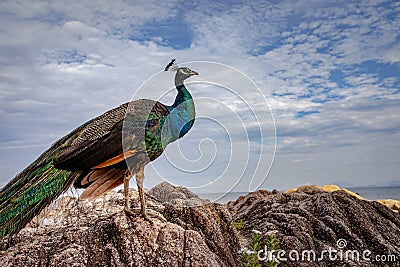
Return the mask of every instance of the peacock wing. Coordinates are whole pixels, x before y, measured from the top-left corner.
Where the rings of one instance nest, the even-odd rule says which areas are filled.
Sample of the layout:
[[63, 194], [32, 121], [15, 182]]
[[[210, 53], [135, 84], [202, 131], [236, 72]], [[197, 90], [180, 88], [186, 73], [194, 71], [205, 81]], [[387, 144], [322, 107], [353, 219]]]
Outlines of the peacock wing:
[[121, 161], [124, 157], [124, 151], [134, 151], [139, 152], [145, 148], [144, 143], [144, 136], [147, 119], [152, 110], [152, 107], [158, 102], [150, 100], [142, 99], [126, 103], [99, 116], [83, 125], [74, 131], [70, 138], [63, 144], [64, 148], [55, 159], [54, 163], [57, 168], [72, 170], [85, 170], [103, 166], [104, 167], [112, 165]]

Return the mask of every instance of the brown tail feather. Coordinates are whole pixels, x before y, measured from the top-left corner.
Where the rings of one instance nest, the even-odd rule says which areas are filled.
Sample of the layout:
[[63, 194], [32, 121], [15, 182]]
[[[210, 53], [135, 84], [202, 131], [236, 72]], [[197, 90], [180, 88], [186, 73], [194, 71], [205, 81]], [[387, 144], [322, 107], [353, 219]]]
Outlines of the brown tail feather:
[[113, 168], [109, 169], [103, 169], [97, 170], [88, 175], [91, 178], [84, 178], [83, 181], [88, 179], [91, 183], [80, 196], [81, 199], [93, 199], [110, 190], [122, 184], [124, 178], [125, 170]]
[[108, 169], [103, 169], [99, 170], [93, 170], [88, 173], [82, 180], [81, 179], [77, 185], [75, 182], [76, 187], [81, 188], [86, 188], [94, 181], [100, 177], [98, 176], [104, 175], [106, 171], [107, 172], [110, 170]]

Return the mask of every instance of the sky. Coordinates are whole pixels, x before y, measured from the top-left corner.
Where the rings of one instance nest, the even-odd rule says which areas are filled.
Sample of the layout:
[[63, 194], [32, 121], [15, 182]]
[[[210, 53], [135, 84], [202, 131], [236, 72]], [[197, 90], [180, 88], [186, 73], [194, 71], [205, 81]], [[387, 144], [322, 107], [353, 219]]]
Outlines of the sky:
[[257, 189], [285, 189], [307, 184], [336, 184], [347, 187], [400, 185], [400, 1], [394, 1], [171, 1], [32, 1], [0, 1], [0, 186], [4, 185], [33, 161], [54, 142], [83, 123], [125, 102], [143, 97], [156, 99], [170, 105], [174, 98], [173, 73], [161, 71], [172, 57], [201, 74], [186, 81], [196, 103], [197, 120], [187, 136], [168, 146], [164, 154], [146, 168], [145, 187], [149, 188], [164, 180], [188, 187], [197, 192], [251, 191]]

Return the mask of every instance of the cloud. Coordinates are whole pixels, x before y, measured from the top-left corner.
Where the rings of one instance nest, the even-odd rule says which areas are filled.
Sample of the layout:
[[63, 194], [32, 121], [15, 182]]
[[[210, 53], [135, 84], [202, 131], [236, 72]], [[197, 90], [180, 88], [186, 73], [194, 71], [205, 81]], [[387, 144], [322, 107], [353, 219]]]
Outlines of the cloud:
[[[1, 181], [7, 181], [57, 139], [84, 122], [132, 98], [144, 97], [158, 99], [173, 86], [171, 73], [163, 73], [161, 79], [150, 83], [152, 90], [140, 91], [139, 86], [151, 75], [159, 71], [173, 57], [181, 61], [207, 60], [220, 62], [235, 67], [255, 81], [273, 110], [278, 132], [277, 160], [265, 186], [287, 187], [307, 181], [322, 183], [353, 179], [353, 183], [373, 184], [377, 177], [388, 181], [396, 179], [397, 163], [390, 161], [397, 157], [398, 131], [400, 124], [399, 111], [400, 61], [399, 52], [400, 4], [392, 1], [281, 1], [277, 3], [258, 1], [233, 1], [229, 4], [207, 0], [198, 3], [175, 1], [138, 1], [130, 3], [118, 0], [111, 2], [102, 1], [78, 3], [71, 1], [4, 1], [0, 3], [0, 136]], [[251, 88], [252, 84], [244, 82], [241, 76], [231, 70], [198, 63], [191, 63], [205, 81], [220, 83], [243, 98], [238, 98], [229, 91], [206, 83], [191, 85], [193, 96], [199, 99], [210, 97], [218, 102], [199, 101], [198, 112], [226, 123], [238, 149], [244, 149], [247, 141], [242, 139], [242, 126], [229, 121], [233, 113], [241, 115], [253, 148], [260, 134], [247, 107], [265, 111], [259, 125], [272, 132], [267, 106]], [[206, 136], [224, 144], [220, 151], [226, 153], [231, 149], [226, 146], [227, 136], [215, 124], [199, 123], [182, 141], [182, 145], [195, 146], [196, 142]], [[220, 173], [227, 154], [222, 154], [209, 173]], [[174, 176], [166, 160], [160, 159], [154, 165]], [[250, 179], [248, 174], [235, 190], [246, 190]], [[188, 183], [194, 184], [208, 181], [210, 177], [200, 177]], [[174, 90], [162, 100], [169, 104], [174, 96]], [[198, 151], [187, 151], [189, 158], [196, 158]], [[271, 142], [273, 133], [263, 136], [265, 142]], [[252, 161], [260, 151], [252, 149], [250, 154]], [[186, 176], [178, 172], [175, 181], [182, 181]], [[215, 191], [224, 190], [223, 184], [215, 184]]]

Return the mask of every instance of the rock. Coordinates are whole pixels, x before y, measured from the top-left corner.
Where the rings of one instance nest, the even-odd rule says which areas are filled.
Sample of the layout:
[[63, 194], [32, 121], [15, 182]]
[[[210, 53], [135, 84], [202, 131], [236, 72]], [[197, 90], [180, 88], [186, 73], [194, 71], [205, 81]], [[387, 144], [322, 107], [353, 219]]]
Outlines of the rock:
[[[358, 194], [347, 189], [338, 187], [339, 186], [333, 185], [325, 185], [320, 187], [319, 187], [322, 191], [327, 192], [333, 192], [341, 190], [345, 192], [350, 195], [362, 200], [366, 200]], [[375, 200], [378, 202], [385, 205], [394, 211], [399, 212], [400, 210], [400, 201], [398, 200], [388, 199], [386, 200]]]
[[240, 196], [237, 200], [233, 201], [231, 201], [226, 204], [232, 214], [244, 213], [250, 211], [248, 210], [254, 208], [254, 203], [265, 197], [267, 197], [272, 194], [269, 191], [265, 190], [257, 190], [259, 191], [252, 192], [245, 196]]
[[301, 186], [297, 188], [297, 192], [300, 192], [308, 194], [320, 193], [322, 191], [318, 186], [314, 185], [303, 185], [305, 186]]
[[323, 185], [325, 186], [321, 186], [320, 189], [325, 192], [333, 192], [337, 191], [342, 190], [351, 195], [359, 199], [365, 199], [358, 194], [347, 189], [338, 187], [339, 186], [333, 185]]
[[[151, 218], [153, 225], [139, 216], [133, 218], [126, 215], [123, 211], [123, 197], [121, 193], [110, 192], [92, 201], [82, 201], [72, 197], [63, 197], [54, 205], [41, 213], [39, 217], [17, 235], [0, 239], [0, 262], [3, 267], [8, 266], [240, 266], [240, 260], [238, 256], [239, 244], [230, 214], [224, 206], [210, 203], [200, 206], [188, 206], [176, 204], [172, 196], [165, 193], [161, 194], [170, 202], [163, 203], [147, 198], [148, 210], [159, 215]], [[139, 204], [137, 191], [130, 191], [132, 201], [131, 206]], [[171, 186], [165, 184], [164, 191], [159, 185], [157, 190], [149, 190], [161, 192], [170, 190]], [[192, 199], [194, 194], [187, 190], [182, 189], [183, 195]]]
[[325, 192], [329, 192], [329, 193], [341, 190], [359, 199], [365, 199], [358, 194], [344, 188], [340, 188], [339, 186], [330, 184], [328, 185], [319, 186], [315, 185], [308, 185], [300, 186], [300, 187], [296, 189], [294, 188], [284, 191], [284, 194], [292, 193], [297, 192], [302, 192], [308, 194], [312, 194], [317, 193], [321, 191]]
[[283, 193], [287, 194], [285, 193], [292, 193], [297, 191], [297, 188], [292, 188], [290, 189], [289, 189], [283, 192]]
[[164, 182], [157, 185], [147, 192], [147, 193], [156, 199], [156, 200], [161, 202], [168, 203], [180, 206], [192, 207], [204, 205], [207, 205], [211, 203], [210, 201], [201, 199], [200, 197], [186, 188], [181, 186], [174, 186], [166, 182]]
[[[323, 255], [322, 260], [282, 261], [278, 266], [396, 266], [400, 261], [400, 215], [382, 204], [375, 201], [362, 200], [335, 186], [303, 186], [291, 192], [285, 192], [260, 190], [241, 197], [224, 205], [211, 203], [201, 199], [186, 188], [173, 186], [167, 183], [163, 183], [149, 190], [146, 197], [148, 212], [155, 215], [150, 223], [140, 217], [128, 217], [123, 210], [124, 200], [121, 192], [110, 192], [92, 201], [82, 201], [72, 197], [63, 197], [45, 210], [17, 235], [0, 239], [0, 261], [2, 267], [11, 266], [242, 266], [238, 250], [249, 246], [253, 229], [264, 233], [273, 230], [277, 230], [276, 236], [282, 249], [287, 253], [293, 251], [298, 252], [301, 258], [303, 252], [309, 253], [313, 251], [317, 258]], [[332, 248], [343, 254], [347, 251], [360, 253], [359, 260], [349, 261], [341, 260], [331, 261], [324, 251]], [[376, 264], [373, 260], [375, 255], [395, 255], [396, 262]], [[139, 206], [138, 192], [131, 190], [131, 206]], [[371, 251], [371, 262], [362, 258], [362, 253], [367, 250]], [[234, 228], [232, 221], [244, 221], [240, 230]], [[398, 207], [398, 201], [381, 201], [392, 207]]]
[[[241, 243], [241, 247], [248, 247], [251, 234], [254, 229], [264, 233], [271, 230], [277, 230], [277, 236], [281, 247], [286, 253], [284, 257], [289, 258], [288, 254], [293, 250], [301, 255], [305, 251], [305, 260], [309, 249], [314, 251], [318, 259], [324, 250], [331, 248], [343, 253], [355, 251], [360, 253], [359, 261], [331, 261], [327, 254], [319, 261], [282, 261], [279, 266], [400, 266], [383, 263], [376, 264], [373, 260], [376, 255], [394, 255], [396, 259], [395, 265], [400, 263], [400, 215], [394, 212], [387, 207], [377, 202], [361, 200], [342, 190], [333, 190], [326, 192], [315, 186], [304, 186], [291, 193], [272, 194], [264, 191], [252, 193], [233, 202], [229, 202], [227, 206], [233, 215], [234, 220], [244, 220], [244, 227], [239, 233], [248, 243]], [[371, 261], [363, 259], [361, 254], [367, 250], [371, 251]]]
[[200, 199], [197, 195], [186, 188], [181, 186], [174, 186], [170, 184], [167, 182], [162, 182], [154, 187], [148, 191], [149, 194], [158, 200], [162, 202], [169, 202], [176, 199], [190, 199], [194, 198], [196, 199]]
[[397, 212], [399, 212], [400, 210], [400, 201], [398, 200], [388, 199], [385, 199], [381, 200], [377, 200], [377, 202], [378, 202], [385, 205], [391, 209]]
[[329, 185], [325, 185], [320, 187], [320, 189], [324, 191], [324, 192], [328, 192], [330, 193], [332, 192], [341, 190], [341, 188], [339, 186], [330, 184]]

